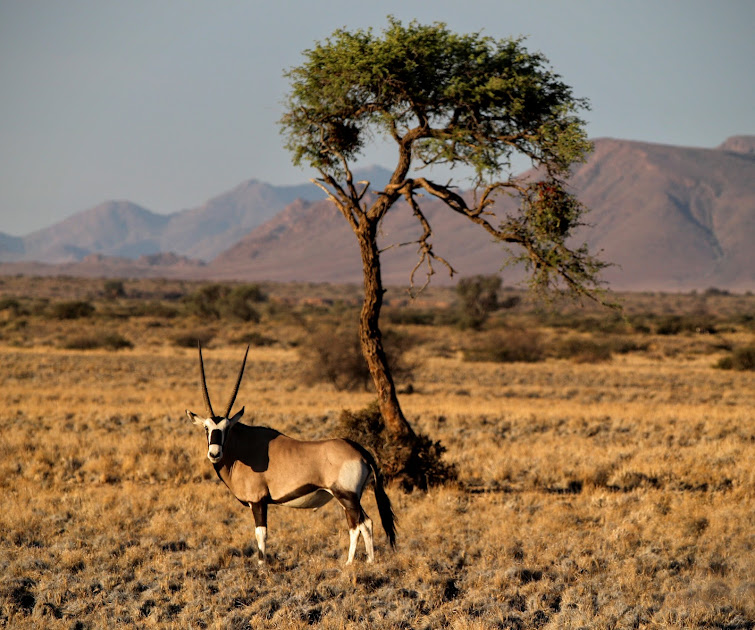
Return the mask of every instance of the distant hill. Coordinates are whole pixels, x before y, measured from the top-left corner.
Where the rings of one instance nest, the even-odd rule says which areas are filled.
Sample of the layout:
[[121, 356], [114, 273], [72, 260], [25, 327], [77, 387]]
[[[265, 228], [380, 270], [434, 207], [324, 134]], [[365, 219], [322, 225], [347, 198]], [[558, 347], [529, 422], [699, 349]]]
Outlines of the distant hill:
[[[569, 184], [591, 211], [586, 217], [591, 226], [577, 235], [605, 260], [616, 264], [603, 275], [616, 289], [684, 290], [713, 287], [747, 291], [755, 287], [755, 180], [755, 137], [732, 137], [717, 149], [696, 149], [600, 138], [587, 162], [575, 167]], [[219, 278], [360, 282], [359, 251], [345, 221], [329, 203], [294, 204], [212, 261], [205, 272]], [[500, 244], [492, 242], [486, 233], [436, 202], [427, 204], [428, 218], [434, 228], [434, 250], [450, 261], [460, 275], [498, 272], [505, 257]], [[415, 240], [421, 232], [411, 213], [397, 209], [389, 213], [382, 230], [381, 247]], [[384, 282], [405, 284], [417, 259], [415, 245], [385, 251], [383, 262]], [[522, 270], [506, 269], [503, 273], [506, 282], [517, 282], [523, 278]], [[434, 282], [450, 282], [444, 268], [436, 263]]]
[[[62, 266], [21, 263], [0, 265], [0, 273], [61, 273], [93, 275], [158, 275], [187, 278], [332, 282], [361, 282], [361, 266], [355, 239], [343, 218], [314, 185], [276, 187], [251, 180], [195, 209], [161, 216], [127, 202], [110, 202], [76, 215], [59, 224], [20, 239], [0, 234], [0, 260], [68, 261]], [[735, 136], [713, 149], [680, 147], [612, 139], [598, 139], [587, 162], [575, 167], [569, 184], [591, 211], [586, 218], [592, 225], [577, 235], [605, 260], [616, 264], [603, 275], [615, 289], [676, 291], [714, 287], [738, 291], [755, 290], [755, 140], [755, 136]], [[505, 257], [503, 247], [466, 219], [425, 198], [425, 211], [434, 228], [433, 249], [450, 261], [460, 276], [498, 272]], [[416, 240], [421, 230], [411, 213], [396, 206], [387, 216], [381, 231], [384, 283], [405, 285], [417, 260], [416, 245], [397, 246]], [[359, 176], [380, 186], [389, 174], [378, 168]], [[522, 279], [522, 270], [504, 269], [504, 281], [510, 285]], [[436, 263], [433, 283], [451, 283], [446, 270]], [[174, 252], [183, 258], [144, 258], [159, 252]], [[121, 257], [107, 263], [104, 255]], [[184, 257], [209, 261], [206, 265]], [[425, 277], [418, 270], [417, 282]]]
[[278, 187], [251, 179], [229, 191], [211, 199], [199, 207], [170, 214], [158, 214], [127, 201], [109, 201], [76, 214], [61, 222], [23, 237], [14, 237], [0, 233], [0, 261], [29, 261], [53, 263], [69, 263], [81, 260], [92, 254], [129, 258], [164, 252], [171, 252], [204, 260], [210, 260], [236, 242], [240, 236], [269, 219], [297, 198], [320, 199], [324, 194], [312, 183]]

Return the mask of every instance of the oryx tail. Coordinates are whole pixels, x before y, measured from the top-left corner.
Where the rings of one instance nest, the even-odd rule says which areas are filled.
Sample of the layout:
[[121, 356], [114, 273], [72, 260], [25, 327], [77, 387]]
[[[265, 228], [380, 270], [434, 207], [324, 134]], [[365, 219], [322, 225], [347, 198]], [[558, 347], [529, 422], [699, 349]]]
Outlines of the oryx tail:
[[378, 466], [376, 461], [370, 452], [358, 443], [352, 440], [343, 438], [343, 439], [358, 451], [367, 462], [371, 468], [374, 480], [374, 493], [382, 526], [389, 540], [391, 547], [395, 547], [396, 541], [396, 524], [397, 520], [392, 508], [391, 502], [384, 489], [382, 474]]

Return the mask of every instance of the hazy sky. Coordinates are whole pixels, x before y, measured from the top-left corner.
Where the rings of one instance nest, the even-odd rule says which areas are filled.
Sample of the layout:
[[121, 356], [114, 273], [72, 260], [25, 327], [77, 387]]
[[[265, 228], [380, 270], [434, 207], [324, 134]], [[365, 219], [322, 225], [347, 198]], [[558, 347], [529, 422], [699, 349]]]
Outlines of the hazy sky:
[[[456, 32], [481, 32], [496, 38], [525, 35], [528, 49], [542, 51], [578, 96], [590, 99], [593, 110], [585, 113], [590, 137], [611, 137], [713, 148], [730, 135], [755, 133], [755, 3], [751, 0], [583, 0], [381, 0], [367, 3], [355, 1], [107, 0], [0, 0], [0, 231], [21, 236], [109, 199], [127, 199], [157, 212], [172, 212], [197, 205], [251, 177], [279, 185], [305, 182], [312, 174], [292, 167], [277, 127], [288, 86], [282, 72], [301, 62], [301, 52], [340, 27], [384, 29], [388, 13], [407, 23], [414, 18], [425, 24], [443, 20]], [[392, 153], [381, 149], [364, 161], [392, 166]]]

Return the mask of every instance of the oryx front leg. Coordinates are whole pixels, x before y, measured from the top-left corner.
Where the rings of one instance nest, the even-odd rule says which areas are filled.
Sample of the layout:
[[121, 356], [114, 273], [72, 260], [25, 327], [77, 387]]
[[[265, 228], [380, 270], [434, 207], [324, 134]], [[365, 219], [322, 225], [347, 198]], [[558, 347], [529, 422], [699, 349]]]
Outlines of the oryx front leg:
[[258, 550], [258, 564], [263, 565], [266, 560], [266, 548], [267, 526], [267, 503], [261, 503], [251, 504], [255, 522], [255, 534]]

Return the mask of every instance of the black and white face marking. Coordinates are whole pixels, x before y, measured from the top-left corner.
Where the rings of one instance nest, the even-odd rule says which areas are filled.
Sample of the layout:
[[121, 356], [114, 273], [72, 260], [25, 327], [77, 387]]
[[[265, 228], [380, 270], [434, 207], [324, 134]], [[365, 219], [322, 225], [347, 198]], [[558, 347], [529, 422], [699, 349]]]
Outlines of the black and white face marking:
[[208, 442], [208, 451], [207, 455], [209, 460], [213, 463], [217, 463], [223, 458], [223, 449], [226, 437], [231, 425], [230, 421], [225, 418], [217, 418], [213, 419], [206, 419], [203, 424], [205, 429]]
[[238, 413], [231, 418], [214, 417], [210, 418], [206, 418], [199, 416], [188, 410], [186, 413], [193, 422], [198, 425], [202, 425], [205, 429], [208, 446], [208, 458], [213, 464], [217, 464], [222, 460], [224, 447], [230, 429], [240, 420], [244, 413], [244, 407]]

